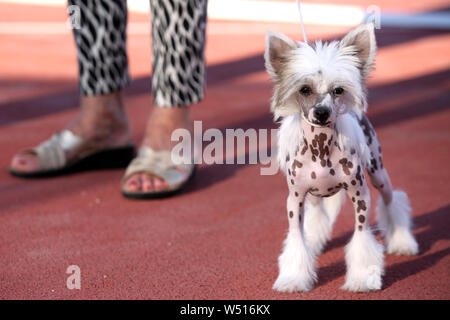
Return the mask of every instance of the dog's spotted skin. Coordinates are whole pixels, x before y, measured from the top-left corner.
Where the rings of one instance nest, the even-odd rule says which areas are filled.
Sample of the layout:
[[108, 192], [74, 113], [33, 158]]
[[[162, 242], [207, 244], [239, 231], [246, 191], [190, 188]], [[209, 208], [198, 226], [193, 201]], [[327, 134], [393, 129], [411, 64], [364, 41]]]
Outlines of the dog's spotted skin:
[[[297, 147], [296, 154], [287, 154], [285, 158], [286, 160], [287, 176], [290, 193], [294, 202], [303, 203], [305, 196], [308, 194], [318, 197], [329, 197], [344, 189], [350, 196], [357, 215], [358, 229], [360, 231], [367, 227], [368, 220], [365, 216], [369, 206], [370, 200], [368, 188], [364, 176], [363, 169], [364, 165], [354, 150], [341, 150], [335, 143], [336, 134], [334, 129], [330, 127], [315, 127], [303, 121], [302, 126], [304, 138], [304, 146], [301, 150]], [[368, 138], [372, 140], [372, 145], [376, 147], [377, 156], [382, 156], [378, 154], [378, 149], [379, 143], [374, 133], [369, 133]], [[295, 210], [288, 207], [289, 218], [293, 220]], [[299, 219], [301, 219], [301, 214], [299, 211]], [[293, 204], [295, 206], [301, 208], [301, 206]], [[374, 168], [374, 173], [378, 170]]]

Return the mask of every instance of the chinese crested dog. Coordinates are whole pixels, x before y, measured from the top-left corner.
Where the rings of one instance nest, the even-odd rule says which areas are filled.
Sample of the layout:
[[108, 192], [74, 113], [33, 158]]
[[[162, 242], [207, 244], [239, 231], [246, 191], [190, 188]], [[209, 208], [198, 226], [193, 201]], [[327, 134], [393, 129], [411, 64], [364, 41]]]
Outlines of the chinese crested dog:
[[275, 85], [271, 106], [275, 119], [282, 119], [278, 140], [278, 161], [287, 178], [289, 193], [287, 200], [287, 213], [289, 229], [279, 261], [279, 275], [272, 288], [284, 292], [308, 291], [312, 289], [317, 279], [316, 275], [315, 258], [322, 250], [326, 242], [330, 237], [333, 224], [346, 195], [352, 200], [355, 216], [355, 229], [351, 240], [345, 248], [347, 271], [343, 289], [358, 292], [364, 292], [381, 289], [383, 270], [383, 246], [377, 242], [369, 226], [370, 195], [365, 172], [381, 195], [376, 208], [378, 226], [385, 239], [387, 252], [391, 254], [410, 255], [418, 253], [418, 245], [411, 231], [410, 204], [404, 191], [393, 191], [388, 173], [383, 165], [380, 144], [373, 128], [365, 114], [367, 107], [365, 81], [373, 66], [376, 54], [376, 44], [373, 24], [364, 24], [349, 32], [339, 41], [324, 43], [317, 41], [313, 44], [297, 43], [282, 34], [269, 31], [266, 36], [265, 66]]

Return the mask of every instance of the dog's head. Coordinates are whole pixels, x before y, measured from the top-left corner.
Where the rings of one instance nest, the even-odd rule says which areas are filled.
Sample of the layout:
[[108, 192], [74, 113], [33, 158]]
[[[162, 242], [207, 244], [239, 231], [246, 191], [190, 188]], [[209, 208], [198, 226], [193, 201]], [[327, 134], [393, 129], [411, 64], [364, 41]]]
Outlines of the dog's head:
[[311, 45], [304, 43], [297, 43], [282, 34], [268, 31], [266, 37], [265, 65], [268, 72], [275, 85], [271, 108], [276, 120], [277, 118], [301, 113], [308, 122], [321, 126], [327, 126], [334, 123], [339, 115], [353, 109], [359, 112], [366, 110], [367, 106], [364, 82], [372, 68], [376, 54], [376, 44], [373, 24], [364, 24], [352, 30], [339, 41], [324, 43], [318, 41]]

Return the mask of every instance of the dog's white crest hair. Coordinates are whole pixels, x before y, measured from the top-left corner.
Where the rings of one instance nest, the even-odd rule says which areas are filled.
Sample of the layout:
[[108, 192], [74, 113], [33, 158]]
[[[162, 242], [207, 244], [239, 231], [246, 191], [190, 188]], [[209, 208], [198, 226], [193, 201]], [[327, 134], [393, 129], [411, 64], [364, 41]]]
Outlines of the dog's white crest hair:
[[363, 24], [352, 30], [340, 41], [323, 42], [318, 40], [312, 44], [302, 43], [296, 43], [281, 33], [267, 31], [266, 38], [265, 66], [274, 83], [274, 93], [272, 97], [271, 107], [275, 120], [298, 113], [301, 108], [297, 99], [297, 93], [302, 84], [307, 80], [315, 77], [318, 72], [322, 72], [322, 76], [326, 83], [332, 83], [342, 86], [348, 94], [347, 108], [365, 112], [367, 108], [366, 90], [364, 82], [373, 67], [376, 51], [376, 44], [373, 24]]
[[[370, 161], [370, 151], [363, 132], [354, 112], [350, 112], [338, 116], [336, 122], [336, 129], [337, 133], [336, 140], [340, 149], [349, 151], [354, 149], [358, 155], [363, 165], [367, 165]], [[286, 155], [294, 156], [297, 150], [302, 148], [304, 145], [304, 139], [302, 127], [302, 121], [304, 121], [299, 114], [296, 115], [288, 116], [282, 119], [278, 135], [278, 151], [277, 158], [281, 169], [284, 173], [286, 170]]]

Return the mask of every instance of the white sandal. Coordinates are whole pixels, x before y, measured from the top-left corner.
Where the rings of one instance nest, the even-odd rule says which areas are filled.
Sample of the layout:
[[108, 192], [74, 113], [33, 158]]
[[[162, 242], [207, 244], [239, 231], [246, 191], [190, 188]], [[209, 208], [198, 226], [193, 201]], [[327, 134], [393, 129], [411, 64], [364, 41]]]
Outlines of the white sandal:
[[[194, 176], [195, 170], [195, 165], [191, 163], [185, 163], [182, 158], [177, 159], [173, 159], [170, 151], [165, 150], [161, 151], [156, 151], [148, 147], [144, 146], [139, 149], [138, 155], [129, 165], [122, 180], [122, 193], [126, 198], [144, 199], [160, 198], [170, 196], [180, 191], [190, 180]], [[139, 173], [146, 173], [158, 177], [166, 182], [168, 186], [168, 188], [161, 191], [127, 191], [124, 187], [127, 179], [132, 175]]]
[[[68, 130], [64, 130], [55, 134], [49, 139], [43, 142], [35, 148], [25, 150], [20, 153], [25, 154], [30, 154], [37, 155], [40, 161], [40, 169], [36, 171], [28, 172], [19, 171], [10, 167], [9, 170], [13, 175], [26, 178], [31, 177], [37, 177], [52, 176], [77, 171], [90, 169], [119, 168], [127, 166], [135, 154], [135, 146], [131, 144], [121, 147], [109, 148], [105, 149], [94, 142], [85, 139], [74, 134]], [[66, 156], [68, 152], [72, 155], [69, 160]]]

